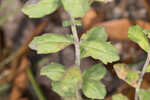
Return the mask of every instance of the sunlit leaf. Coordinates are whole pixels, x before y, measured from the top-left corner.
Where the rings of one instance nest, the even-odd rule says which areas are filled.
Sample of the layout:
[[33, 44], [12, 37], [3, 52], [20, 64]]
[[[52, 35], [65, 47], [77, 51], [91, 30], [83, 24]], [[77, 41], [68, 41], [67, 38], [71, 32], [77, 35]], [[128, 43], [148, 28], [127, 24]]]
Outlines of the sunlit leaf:
[[128, 32], [128, 36], [131, 40], [135, 42], [143, 49], [147, 52], [150, 50], [150, 47], [149, 42], [141, 27], [138, 25], [130, 27]]
[[90, 80], [86, 80], [88, 81], [84, 81], [82, 87], [83, 92], [86, 97], [94, 99], [104, 99], [104, 98], [106, 94], [106, 89], [104, 85], [104, 83], [103, 85], [100, 81]]
[[128, 98], [120, 93], [118, 94], [116, 94], [112, 96], [112, 100], [130, 100]]
[[33, 49], [34, 50], [35, 50], [40, 54], [54, 53], [59, 51], [63, 49], [67, 46], [73, 43], [73, 41], [72, 37], [68, 36], [66, 36], [58, 34], [45, 34], [40, 36], [34, 37], [34, 38], [30, 44], [29, 43], [29, 47]]
[[83, 72], [83, 79], [86, 80], [92, 79], [93, 80], [101, 80], [105, 75], [107, 71], [105, 67], [101, 64], [97, 64], [95, 65], [90, 67]]
[[111, 62], [119, 60], [119, 57], [117, 53], [117, 49], [111, 44], [109, 42], [105, 42], [101, 41], [102, 42], [96, 41], [85, 41], [81, 43], [81, 58], [90, 56], [94, 58], [94, 59], [98, 59], [100, 60], [105, 64], [109, 63], [107, 62], [111, 63]]
[[76, 18], [79, 17], [83, 17], [88, 10], [90, 6], [90, 5], [88, 0], [61, 0], [64, 6], [65, 10], [69, 12], [70, 13], [72, 17]]
[[148, 90], [140, 89], [139, 94], [139, 100], [150, 100], [150, 90]]
[[69, 93], [73, 95], [71, 96], [74, 96], [76, 92], [76, 90], [79, 84], [82, 80], [80, 69], [80, 68], [76, 66], [72, 66], [74, 67], [69, 68], [65, 73], [61, 81], [62, 86], [62, 90], [66, 93], [71, 92]]
[[52, 13], [59, 7], [61, 3], [60, 0], [41, 0], [37, 3], [34, 3], [30, 4], [32, 3], [27, 3], [22, 10], [23, 12], [31, 18], [40, 18], [44, 16]]
[[66, 69], [63, 65], [54, 63], [52, 63], [42, 68], [40, 72], [40, 75], [45, 75], [51, 79], [52, 80], [56, 81], [60, 80], [63, 76], [66, 70]]

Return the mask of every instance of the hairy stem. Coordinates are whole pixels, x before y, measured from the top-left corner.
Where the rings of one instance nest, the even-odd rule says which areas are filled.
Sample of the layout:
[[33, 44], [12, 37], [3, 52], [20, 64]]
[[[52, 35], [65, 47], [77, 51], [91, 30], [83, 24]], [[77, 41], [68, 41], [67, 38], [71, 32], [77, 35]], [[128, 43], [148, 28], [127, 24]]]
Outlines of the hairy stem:
[[[71, 18], [71, 22], [72, 22], [71, 28], [74, 40], [75, 50], [75, 63], [79, 68], [80, 66], [80, 42], [78, 36], [77, 29], [75, 24], [75, 20], [72, 16]], [[76, 95], [76, 99], [78, 100], [82, 100], [80, 93], [80, 82], [77, 87]]]
[[143, 68], [141, 73], [139, 79], [136, 89], [135, 98], [135, 100], [138, 100], [138, 96], [139, 92], [143, 79], [145, 73], [148, 65], [150, 61], [150, 52], [149, 50], [146, 61]]

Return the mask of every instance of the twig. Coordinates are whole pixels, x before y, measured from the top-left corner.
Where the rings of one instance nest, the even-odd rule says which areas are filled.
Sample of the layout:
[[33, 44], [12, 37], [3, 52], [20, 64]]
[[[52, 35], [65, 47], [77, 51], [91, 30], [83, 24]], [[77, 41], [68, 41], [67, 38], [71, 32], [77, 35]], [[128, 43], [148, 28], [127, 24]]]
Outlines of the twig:
[[32, 85], [37, 95], [39, 100], [46, 100], [41, 91], [38, 84], [36, 82], [32, 73], [32, 72], [30, 68], [27, 69], [27, 74]]
[[135, 100], [138, 100], [138, 96], [141, 84], [142, 84], [143, 78], [146, 71], [148, 65], [150, 61], [150, 50], [147, 55], [147, 58], [141, 73], [139, 79], [136, 89], [135, 98]]
[[79, 68], [80, 66], [80, 44], [77, 31], [75, 23], [75, 19], [72, 17], [71, 16], [71, 20], [72, 24], [71, 27], [74, 39], [75, 51], [75, 63]]

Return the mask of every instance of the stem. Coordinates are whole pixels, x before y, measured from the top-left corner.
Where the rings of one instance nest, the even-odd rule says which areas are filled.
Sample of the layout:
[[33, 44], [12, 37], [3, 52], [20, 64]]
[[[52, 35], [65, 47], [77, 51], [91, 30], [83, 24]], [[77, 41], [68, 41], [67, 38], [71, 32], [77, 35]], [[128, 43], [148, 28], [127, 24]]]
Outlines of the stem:
[[74, 39], [75, 51], [75, 63], [79, 68], [80, 66], [80, 44], [77, 31], [75, 23], [75, 19], [72, 17], [71, 16], [71, 20], [72, 24], [71, 27]]
[[137, 84], [135, 96], [135, 100], [138, 100], [138, 96], [139, 92], [143, 79], [145, 73], [148, 65], [150, 61], [150, 52], [149, 50], [146, 61], [143, 68], [139, 78], [139, 80]]
[[46, 100], [42, 93], [40, 88], [35, 79], [34, 78], [34, 77], [30, 68], [27, 69], [27, 74], [32, 85], [37, 95], [39, 100]]
[[[80, 66], [80, 42], [78, 36], [77, 29], [75, 24], [75, 20], [72, 16], [71, 19], [71, 23], [72, 21], [71, 28], [74, 40], [75, 50], [75, 63], [79, 68]], [[76, 90], [76, 99], [78, 100], [82, 100], [82, 98], [80, 94], [80, 84], [82, 83], [79, 83]], [[71, 15], [71, 14], [70, 13], [70, 15]]]

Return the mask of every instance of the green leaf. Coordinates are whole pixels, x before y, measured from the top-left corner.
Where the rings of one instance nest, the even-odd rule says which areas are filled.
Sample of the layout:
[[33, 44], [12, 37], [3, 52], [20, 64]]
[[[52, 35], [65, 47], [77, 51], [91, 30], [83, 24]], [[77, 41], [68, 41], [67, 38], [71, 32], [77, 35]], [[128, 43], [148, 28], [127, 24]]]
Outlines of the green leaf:
[[135, 42], [143, 49], [147, 52], [149, 51], [150, 47], [149, 42], [141, 27], [138, 25], [130, 27], [128, 32], [128, 36], [131, 40]]
[[86, 80], [92, 79], [93, 80], [101, 80], [105, 75], [107, 71], [105, 67], [101, 64], [97, 64], [95, 65], [90, 67], [83, 72], [83, 79]]
[[72, 95], [70, 92], [66, 93], [62, 90], [61, 83], [60, 81], [52, 81], [52, 90], [58, 94], [63, 97], [67, 96]]
[[62, 85], [62, 90], [66, 93], [70, 92], [71, 95], [69, 96], [75, 96], [76, 92], [76, 90], [79, 84], [82, 80], [80, 69], [80, 68], [76, 66], [72, 66], [74, 67], [69, 68], [65, 73], [61, 81]]
[[37, 51], [40, 55], [41, 54], [54, 53], [59, 51], [63, 49], [67, 46], [73, 43], [73, 40], [71, 36], [66, 36], [58, 34], [45, 34], [43, 35], [34, 37], [34, 38], [30, 44], [29, 45], [30, 48]]
[[119, 56], [117, 54], [117, 49], [112, 45], [108, 42], [106, 42], [100, 41], [102, 42], [96, 41], [83, 41], [85, 42], [81, 42], [81, 58], [89, 56], [94, 57], [92, 58], [101, 60], [104, 64], [107, 64], [108, 62], [112, 63], [111, 62], [119, 60]]
[[105, 30], [104, 26], [100, 27], [94, 27], [87, 32], [85, 36], [81, 37], [81, 39], [88, 41], [94, 40], [101, 41], [105, 41], [103, 42], [107, 41], [107, 34]]
[[135, 70], [131, 70], [131, 72], [130, 70], [126, 76], [126, 81], [131, 84], [133, 84], [133, 82], [137, 82], [139, 78], [139, 71]]
[[112, 96], [112, 100], [130, 100], [128, 98], [120, 93], [118, 94], [116, 94]]
[[40, 18], [44, 16], [52, 13], [59, 7], [61, 3], [60, 0], [41, 0], [36, 4], [26, 4], [22, 10], [23, 12], [31, 18]]
[[148, 90], [140, 89], [139, 94], [139, 100], [150, 100], [150, 91]]
[[98, 81], [92, 80], [87, 80], [89, 81], [84, 81], [82, 87], [82, 88], [84, 95], [88, 97], [88, 98], [97, 99], [104, 99], [104, 98], [106, 94], [106, 89], [103, 83], [102, 83]]
[[63, 76], [66, 70], [64, 66], [60, 64], [52, 63], [42, 68], [40, 72], [40, 75], [45, 75], [51, 79], [51, 80], [56, 81], [60, 80]]
[[63, 4], [66, 11], [70, 13], [72, 17], [76, 18], [79, 17], [83, 17], [88, 10], [90, 6], [89, 2], [87, 1], [89, 0], [61, 0]]
[[146, 72], [150, 72], [150, 64], [149, 64], [146, 70]]

